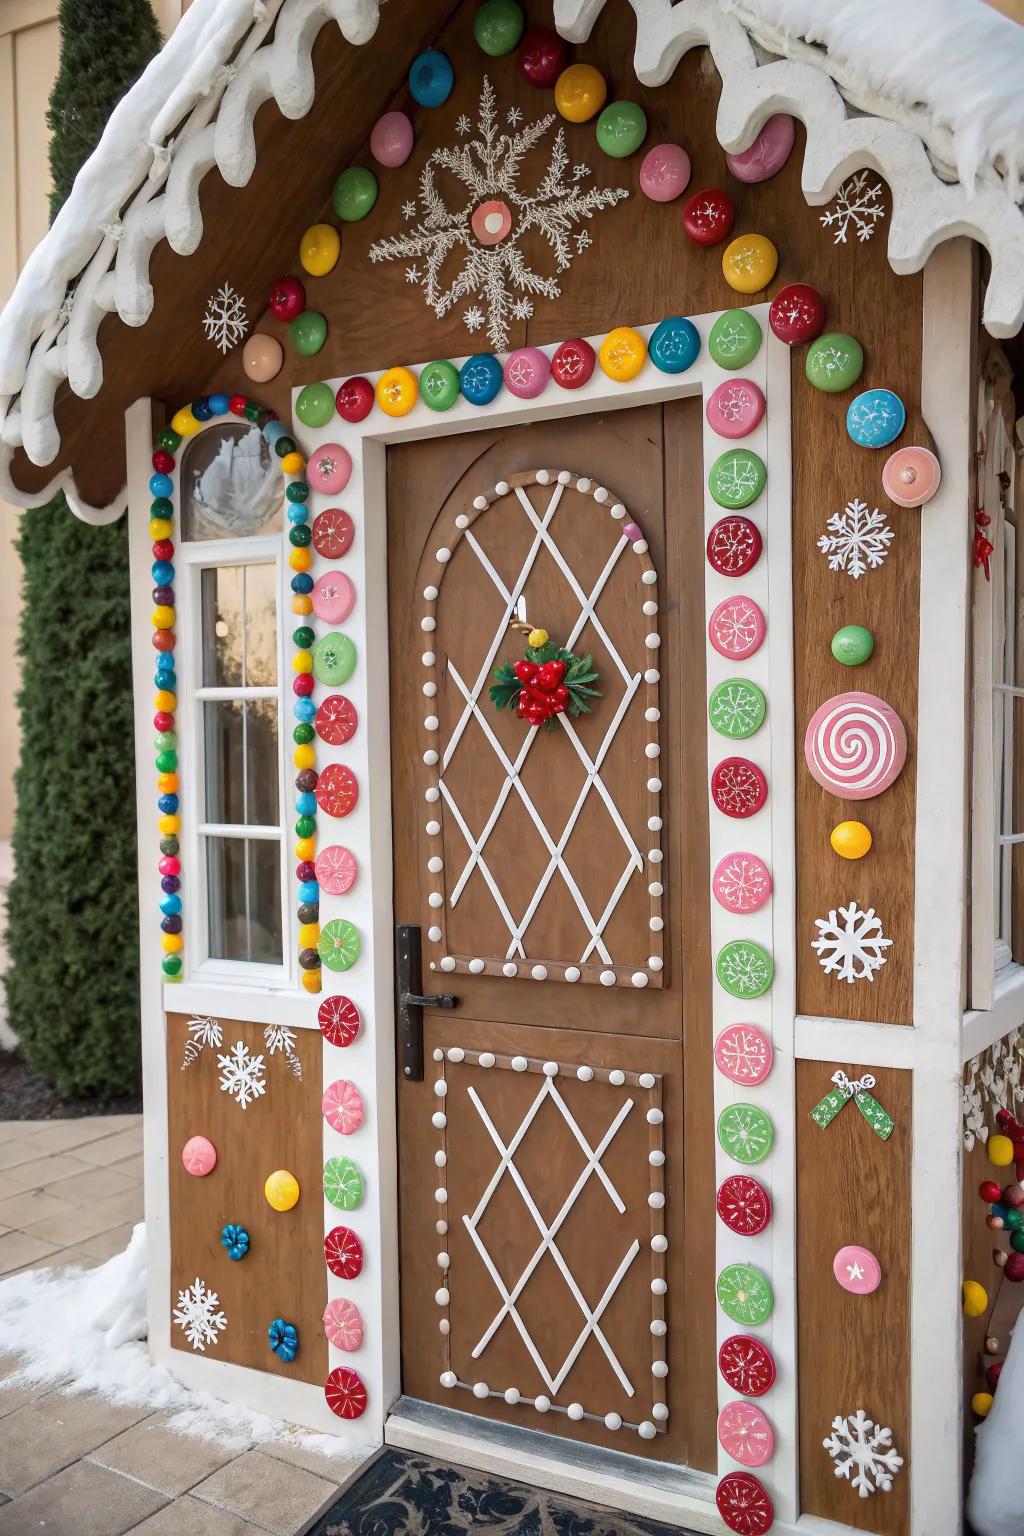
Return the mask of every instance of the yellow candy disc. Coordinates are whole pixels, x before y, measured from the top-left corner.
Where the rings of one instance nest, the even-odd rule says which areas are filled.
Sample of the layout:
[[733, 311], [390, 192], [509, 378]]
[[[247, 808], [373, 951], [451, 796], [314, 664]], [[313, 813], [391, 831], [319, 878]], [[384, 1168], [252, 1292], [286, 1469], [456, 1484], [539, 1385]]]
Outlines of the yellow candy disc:
[[618, 382], [627, 382], [635, 378], [643, 368], [647, 354], [646, 344], [643, 338], [635, 329], [628, 327], [618, 327], [609, 332], [602, 342], [599, 351], [600, 365], [608, 377]]
[[326, 224], [319, 224], [309, 227], [301, 238], [299, 249], [299, 258], [302, 266], [310, 275], [319, 277], [328, 274], [335, 266], [339, 258], [341, 246], [340, 234], [333, 226]]
[[988, 1159], [994, 1166], [1001, 1167], [1008, 1166], [1013, 1160], [1013, 1144], [1009, 1137], [1000, 1134], [990, 1136], [987, 1145]]
[[378, 405], [388, 415], [394, 417], [404, 416], [411, 410], [416, 401], [418, 390], [418, 382], [416, 377], [409, 369], [402, 367], [394, 367], [384, 371], [378, 381], [376, 387], [376, 397]]
[[841, 857], [850, 860], [860, 859], [868, 853], [872, 845], [872, 835], [868, 827], [860, 821], [851, 820], [840, 823], [833, 830], [830, 836], [830, 843], [834, 852]]
[[200, 422], [194, 417], [190, 405], [180, 409], [173, 417], [171, 423], [172, 430], [182, 436], [190, 436], [199, 430]]
[[276, 1170], [267, 1179], [264, 1187], [265, 1197], [273, 1209], [282, 1212], [290, 1210], [297, 1204], [299, 1197], [299, 1185], [293, 1174], [286, 1170]]
[[604, 78], [594, 66], [580, 63], [572, 65], [565, 69], [557, 79], [554, 90], [555, 104], [560, 115], [568, 121], [575, 123], [586, 122], [598, 113], [604, 105], [607, 95], [607, 86]]
[[984, 1315], [988, 1307], [988, 1296], [984, 1287], [975, 1280], [965, 1280], [962, 1285], [962, 1298], [964, 1314], [969, 1317], [978, 1317]]
[[726, 246], [722, 259], [723, 274], [730, 286], [737, 291], [746, 294], [754, 293], [766, 288], [773, 278], [778, 267], [778, 254], [774, 245], [767, 237], [756, 234], [738, 236]]

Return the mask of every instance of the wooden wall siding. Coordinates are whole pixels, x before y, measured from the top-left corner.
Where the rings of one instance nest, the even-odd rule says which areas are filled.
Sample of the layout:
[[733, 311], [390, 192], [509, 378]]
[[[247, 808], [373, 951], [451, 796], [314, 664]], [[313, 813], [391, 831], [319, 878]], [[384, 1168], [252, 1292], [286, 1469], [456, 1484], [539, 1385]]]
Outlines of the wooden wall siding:
[[[798, 1224], [798, 1321], [801, 1511], [886, 1536], [903, 1536], [909, 1527], [910, 1353], [909, 1261], [910, 1257], [911, 1073], [872, 1067], [877, 1082], [873, 1093], [894, 1120], [895, 1128], [887, 1143], [874, 1134], [853, 1103], [847, 1104], [824, 1131], [810, 1117], [810, 1111], [829, 1090], [834, 1064], [803, 1060], [796, 1064], [796, 1129]], [[858, 1408], [893, 1432], [893, 1443], [905, 1461], [890, 1491], [862, 1499], [846, 1480], [834, 1477], [834, 1463], [822, 1444], [836, 1415], [853, 1415]], [[831, 1272], [835, 1252], [851, 1242], [868, 1248], [879, 1260], [883, 1277], [879, 1289], [870, 1296], [853, 1296], [840, 1287]]]
[[[325, 1268], [319, 1260], [323, 1239], [321, 1071], [321, 1041], [318, 1031], [297, 1031], [296, 1050], [302, 1065], [302, 1081], [293, 1077], [282, 1054], [266, 1057], [262, 1026], [222, 1020], [225, 1052], [240, 1038], [254, 1054], [264, 1053], [266, 1093], [243, 1109], [220, 1087], [216, 1051], [208, 1047], [186, 1071], [181, 1070], [190, 1015], [170, 1014], [167, 1021], [168, 1139], [171, 1227], [171, 1269], [168, 1308], [174, 1309], [178, 1292], [199, 1277], [219, 1295], [228, 1326], [206, 1357], [320, 1385], [328, 1372], [328, 1351], [321, 1320], [326, 1300]], [[267, 1175], [282, 1167], [292, 1172], [300, 1183], [300, 1202], [289, 1212], [275, 1212], [262, 1192]], [[191, 1136], [206, 1135], [218, 1150], [217, 1167], [201, 1179], [188, 1174], [181, 1164], [181, 1149]], [[299, 1331], [300, 1351], [292, 1364], [281, 1363], [268, 1346], [267, 1328], [276, 1316], [294, 1323]], [[228, 1221], [244, 1226], [252, 1242], [246, 1259], [232, 1262], [220, 1242], [221, 1230]], [[180, 1328], [171, 1324], [172, 1346], [193, 1352]]]

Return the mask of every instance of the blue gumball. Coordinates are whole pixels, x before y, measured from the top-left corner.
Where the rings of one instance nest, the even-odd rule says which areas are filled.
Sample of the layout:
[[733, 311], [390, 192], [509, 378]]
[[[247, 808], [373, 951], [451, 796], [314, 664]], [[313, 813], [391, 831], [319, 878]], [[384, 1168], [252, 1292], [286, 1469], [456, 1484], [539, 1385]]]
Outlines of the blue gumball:
[[906, 410], [901, 398], [889, 389], [877, 388], [862, 392], [849, 404], [846, 421], [848, 434], [857, 445], [872, 448], [882, 448], [893, 442], [903, 431], [906, 420]]
[[163, 896], [160, 902], [160, 909], [163, 915], [168, 916], [174, 916], [181, 913], [182, 905], [181, 898], [176, 894], [169, 894]]
[[164, 586], [173, 582], [175, 573], [173, 564], [169, 561], [159, 560], [154, 562], [151, 568], [151, 574], [155, 585]]
[[316, 706], [310, 697], [297, 698], [293, 706], [293, 716], [303, 723], [310, 723], [315, 719], [316, 711]]
[[262, 434], [265, 441], [272, 446], [281, 438], [289, 435], [287, 426], [280, 420], [275, 418], [267, 423], [262, 430]]
[[158, 797], [157, 805], [158, 811], [162, 814], [167, 814], [172, 815], [177, 813], [179, 806], [179, 798], [177, 794], [165, 794]]
[[311, 792], [302, 792], [296, 795], [295, 807], [297, 815], [315, 815], [317, 810], [317, 803], [315, 795]]
[[151, 495], [155, 498], [165, 498], [170, 497], [173, 491], [173, 482], [169, 476], [159, 472], [153, 474], [149, 481], [149, 488]]
[[209, 399], [205, 397], [201, 397], [191, 403], [191, 408], [193, 416], [200, 421], [208, 421], [214, 415]]
[[173, 655], [167, 652], [162, 652], [158, 654], [156, 661], [156, 668], [158, 672], [169, 672], [174, 670], [174, 660]]
[[503, 370], [497, 359], [492, 354], [481, 354], [469, 358], [462, 366], [459, 376], [460, 389], [466, 401], [476, 406], [483, 406], [492, 402], [502, 387], [503, 381]]
[[212, 415], [217, 416], [223, 415], [227, 413], [229, 409], [229, 395], [222, 393], [218, 393], [208, 397], [208, 402], [210, 409]]
[[656, 327], [651, 337], [648, 350], [651, 361], [660, 371], [671, 374], [682, 373], [691, 367], [699, 355], [701, 343], [698, 331], [689, 319], [676, 316], [665, 319]]
[[298, 1332], [295, 1326], [278, 1317], [272, 1321], [268, 1329], [268, 1340], [271, 1349], [282, 1362], [289, 1363], [295, 1359], [299, 1348]]
[[436, 108], [443, 104], [450, 94], [454, 83], [454, 74], [452, 66], [446, 55], [437, 50], [428, 50], [418, 56], [414, 61], [409, 72], [409, 89], [415, 101], [425, 108]]
[[1005, 1221], [1005, 1219], [1009, 1212], [1010, 1207], [1002, 1203], [995, 1203], [991, 1208], [991, 1214]]
[[249, 1233], [241, 1225], [230, 1223], [223, 1228], [220, 1239], [227, 1252], [229, 1259], [236, 1261], [242, 1260], [247, 1255], [250, 1245]]
[[287, 513], [288, 521], [294, 525], [298, 525], [305, 524], [308, 520], [308, 507], [303, 503], [297, 503], [293, 502], [288, 505]]
[[319, 902], [319, 884], [315, 881], [304, 881], [299, 883], [298, 888], [298, 901], [302, 904], [309, 904]]
[[297, 594], [304, 595], [308, 595], [312, 590], [314, 585], [313, 578], [307, 573], [298, 573], [291, 579], [291, 590]]

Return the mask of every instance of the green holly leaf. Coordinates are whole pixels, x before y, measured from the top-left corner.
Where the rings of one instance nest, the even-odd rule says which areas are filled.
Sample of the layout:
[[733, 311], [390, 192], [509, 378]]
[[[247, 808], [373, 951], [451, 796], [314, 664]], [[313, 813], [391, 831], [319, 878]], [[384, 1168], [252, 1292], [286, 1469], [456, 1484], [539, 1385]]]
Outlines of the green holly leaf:
[[489, 693], [492, 701], [499, 710], [514, 711], [521, 687], [519, 680], [516, 676], [511, 663], [506, 661], [494, 670], [493, 676], [494, 680], [490, 686]]

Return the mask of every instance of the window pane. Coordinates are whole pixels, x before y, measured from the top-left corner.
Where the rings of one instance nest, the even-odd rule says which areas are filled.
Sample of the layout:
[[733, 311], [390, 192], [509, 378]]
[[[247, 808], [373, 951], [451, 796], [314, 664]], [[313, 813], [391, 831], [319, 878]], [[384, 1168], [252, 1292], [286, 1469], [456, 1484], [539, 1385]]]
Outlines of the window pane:
[[279, 844], [276, 840], [264, 841], [210, 838], [207, 851], [209, 950], [210, 958], [281, 964], [283, 959], [280, 888], [281, 869]]
[[255, 426], [242, 422], [224, 422], [200, 432], [189, 440], [181, 459], [181, 537], [186, 541], [232, 538], [282, 530], [284, 486], [276, 457]]
[[242, 685], [244, 673], [244, 609], [243, 566], [223, 566], [204, 569], [201, 574], [202, 642], [202, 686], [230, 687]]
[[247, 686], [262, 687], [277, 685], [276, 567], [271, 564], [248, 565], [244, 568], [245, 614], [244, 681]]
[[246, 808], [245, 821], [247, 825], [277, 825], [280, 820], [279, 798], [278, 723], [278, 708], [276, 699], [251, 700], [245, 705], [246, 719]]
[[203, 705], [206, 791], [205, 820], [230, 825], [276, 825], [280, 822], [277, 734], [277, 702], [274, 698], [247, 701], [207, 701]]

